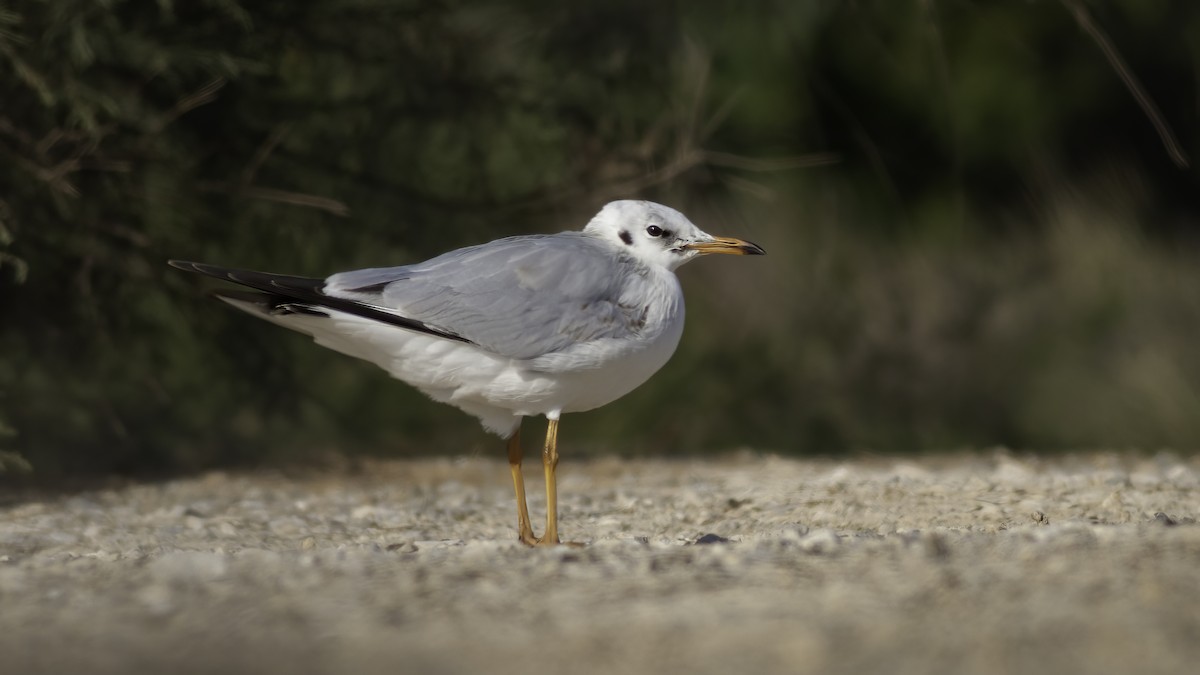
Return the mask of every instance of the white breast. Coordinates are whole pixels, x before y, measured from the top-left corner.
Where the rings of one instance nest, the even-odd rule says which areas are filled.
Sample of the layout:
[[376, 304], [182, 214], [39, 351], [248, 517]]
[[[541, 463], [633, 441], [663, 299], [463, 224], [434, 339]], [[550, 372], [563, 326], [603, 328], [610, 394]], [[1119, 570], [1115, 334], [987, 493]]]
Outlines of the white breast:
[[580, 412], [600, 407], [625, 395], [643, 383], [669, 360], [681, 338], [684, 322], [684, 305], [682, 291], [675, 275], [665, 270], [654, 274], [648, 279], [649, 287], [641, 289], [639, 295], [646, 303], [647, 311], [645, 324], [634, 339], [600, 339], [526, 361], [510, 361], [488, 378], [463, 377], [464, 382], [450, 402], [471, 401], [505, 409], [518, 416], [554, 415], [560, 412]]

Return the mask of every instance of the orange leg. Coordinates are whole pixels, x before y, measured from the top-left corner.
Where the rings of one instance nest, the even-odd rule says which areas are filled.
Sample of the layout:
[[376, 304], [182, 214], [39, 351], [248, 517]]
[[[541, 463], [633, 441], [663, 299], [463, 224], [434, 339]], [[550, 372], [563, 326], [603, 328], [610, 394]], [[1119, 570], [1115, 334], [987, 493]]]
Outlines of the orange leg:
[[562, 545], [582, 548], [583, 544], [575, 542], [561, 542], [557, 530], [557, 494], [556, 471], [559, 457], [557, 449], [557, 441], [558, 419], [548, 419], [546, 442], [543, 454], [547, 501], [546, 529], [544, 535], [537, 542], [537, 546], [551, 546]]
[[537, 542], [542, 545], [555, 545], [560, 542], [557, 531], [557, 500], [556, 469], [559, 457], [557, 450], [557, 437], [558, 419], [548, 419], [546, 440], [543, 455], [546, 494], [547, 498], [546, 528], [543, 537]]
[[518, 518], [519, 540], [523, 543], [530, 546], [536, 545], [538, 541], [532, 530], [526, 500], [523, 475], [521, 466], [523, 455], [520, 439], [520, 427], [507, 440], [508, 459], [513, 480], [518, 510]]

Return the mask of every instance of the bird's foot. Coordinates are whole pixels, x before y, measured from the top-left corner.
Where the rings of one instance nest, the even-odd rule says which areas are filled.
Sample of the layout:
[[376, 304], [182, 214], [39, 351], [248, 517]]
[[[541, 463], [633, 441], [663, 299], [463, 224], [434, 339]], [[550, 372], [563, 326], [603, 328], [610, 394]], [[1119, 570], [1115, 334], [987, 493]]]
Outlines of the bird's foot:
[[571, 548], [584, 548], [586, 544], [579, 542], [575, 542], [569, 541], [565, 542], [561, 541], [556, 537], [551, 538], [543, 537], [536, 537], [530, 532], [521, 532], [518, 537], [519, 541], [527, 546], [539, 548], [561, 546]]
[[587, 545], [581, 542], [565, 541], [561, 541], [556, 538], [550, 539], [543, 537], [544, 538], [539, 538], [533, 546], [538, 547], [552, 547], [561, 546], [571, 548], [583, 548]]

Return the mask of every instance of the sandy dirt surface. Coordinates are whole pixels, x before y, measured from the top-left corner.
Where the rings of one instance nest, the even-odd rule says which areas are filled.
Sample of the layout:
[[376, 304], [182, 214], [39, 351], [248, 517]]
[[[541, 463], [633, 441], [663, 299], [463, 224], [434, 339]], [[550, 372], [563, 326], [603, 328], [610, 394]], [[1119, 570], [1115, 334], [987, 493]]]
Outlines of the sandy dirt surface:
[[[774, 673], [1191, 673], [1200, 656], [1200, 461], [1169, 456], [1135, 458], [1098, 454], [1053, 460], [981, 455], [910, 460], [799, 461], [751, 455], [690, 461], [564, 461], [559, 470], [563, 535], [589, 544], [582, 548], [527, 549], [515, 541], [515, 512], [505, 463], [474, 458], [372, 464], [365, 471], [303, 476], [210, 474], [192, 479], [20, 503], [0, 509], [0, 673]], [[537, 465], [530, 467], [530, 506], [539, 530], [543, 501]]]

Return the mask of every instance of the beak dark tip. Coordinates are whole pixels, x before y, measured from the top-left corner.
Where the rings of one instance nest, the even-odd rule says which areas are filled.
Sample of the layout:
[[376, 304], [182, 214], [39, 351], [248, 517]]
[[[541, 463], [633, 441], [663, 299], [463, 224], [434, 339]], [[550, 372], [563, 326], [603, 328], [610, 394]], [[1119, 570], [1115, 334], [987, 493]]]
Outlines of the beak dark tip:
[[765, 250], [756, 244], [749, 242], [745, 242], [745, 244], [742, 248], [742, 251], [747, 255], [764, 255], [766, 254]]

